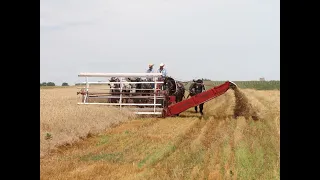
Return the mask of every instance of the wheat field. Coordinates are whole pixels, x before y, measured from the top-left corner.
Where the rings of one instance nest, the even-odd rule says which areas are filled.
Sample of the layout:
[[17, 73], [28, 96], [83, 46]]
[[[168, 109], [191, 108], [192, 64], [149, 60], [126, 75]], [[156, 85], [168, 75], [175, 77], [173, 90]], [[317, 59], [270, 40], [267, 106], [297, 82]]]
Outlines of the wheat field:
[[[231, 90], [224, 94], [204, 104], [204, 116], [195, 113], [193, 108], [181, 113], [179, 117], [160, 118], [154, 117], [143, 117], [135, 116], [127, 111], [120, 111], [116, 108], [111, 107], [87, 106], [79, 106], [75, 104], [81, 100], [76, 94], [77, 89], [73, 87], [65, 88], [41, 89], [40, 124], [40, 179], [139, 179], [258, 179], [280, 179], [280, 90], [259, 91], [251, 89], [240, 89], [240, 95]], [[235, 110], [243, 108], [235, 118]], [[244, 99], [240, 103], [239, 96]]]
[[81, 101], [80, 95], [76, 96], [77, 88], [67, 88], [40, 89], [40, 157], [42, 157], [50, 151], [56, 149], [61, 145], [72, 144], [91, 135], [96, 134], [103, 131], [109, 127], [134, 118], [134, 115], [127, 111], [119, 111], [119, 109], [114, 107], [92, 106], [80, 106], [76, 103]]

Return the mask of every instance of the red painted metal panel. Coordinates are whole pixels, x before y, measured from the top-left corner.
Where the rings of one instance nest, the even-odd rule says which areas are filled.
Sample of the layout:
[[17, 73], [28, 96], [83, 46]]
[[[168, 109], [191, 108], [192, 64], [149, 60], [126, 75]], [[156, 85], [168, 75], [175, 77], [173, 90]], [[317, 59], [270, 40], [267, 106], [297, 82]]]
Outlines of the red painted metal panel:
[[169, 102], [172, 103], [176, 101], [176, 97], [174, 96], [169, 96]]
[[190, 108], [198, 105], [205, 102], [210, 100], [225, 93], [230, 87], [230, 82], [225, 82], [224, 84], [214, 87], [206, 91], [196, 95], [188, 99], [182, 101], [178, 103], [172, 105], [168, 107], [167, 111], [165, 116], [172, 116], [180, 113]]

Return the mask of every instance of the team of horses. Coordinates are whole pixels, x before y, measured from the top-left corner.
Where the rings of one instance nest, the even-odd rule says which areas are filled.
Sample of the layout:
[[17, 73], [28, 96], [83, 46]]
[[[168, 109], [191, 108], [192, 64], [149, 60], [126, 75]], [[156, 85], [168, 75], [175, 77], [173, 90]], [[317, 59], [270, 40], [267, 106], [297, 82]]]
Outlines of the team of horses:
[[[152, 89], [152, 84], [150, 83], [123, 83], [121, 88], [121, 84], [119, 83], [113, 83], [116, 82], [120, 82], [120, 78], [113, 77], [109, 80], [109, 84], [111, 91], [111, 95], [114, 97], [118, 97], [116, 98], [110, 98], [109, 101], [113, 103], [119, 101], [119, 96], [118, 98], [121, 89], [121, 92], [124, 97], [123, 102], [140, 103], [149, 103], [147, 102], [151, 100], [149, 99], [141, 97], [143, 96], [150, 96], [154, 92]], [[127, 78], [122, 81], [131, 82], [148, 82], [147, 80], [137, 77], [139, 78]]]
[[[143, 79], [139, 77], [137, 78], [126, 78], [122, 80], [128, 82], [128, 83], [122, 83], [122, 88], [120, 83], [113, 83], [116, 82], [120, 82], [121, 80], [113, 76], [109, 81], [109, 85], [111, 90], [111, 96], [119, 98], [110, 98], [108, 102], [115, 103], [119, 101], [120, 88], [122, 91], [123, 97], [123, 102], [128, 103], [151, 103], [154, 101], [153, 97], [154, 93], [159, 94], [152, 88], [161, 89], [169, 96], [174, 96], [176, 102], [182, 101], [185, 97], [185, 92], [186, 90], [182, 82], [176, 80], [171, 77], [165, 77], [158, 80], [164, 82], [161, 84], [159, 83], [156, 88], [154, 83], [146, 83], [154, 81], [151, 79]], [[189, 88], [189, 96], [194, 96], [206, 90], [205, 89], [202, 78], [197, 80], [193, 80], [193, 82]], [[203, 113], [203, 109], [204, 103], [199, 105], [201, 115]], [[162, 103], [160, 98], [156, 103]], [[195, 110], [196, 114], [198, 111], [196, 105]], [[142, 96], [148, 96], [151, 98], [145, 98]], [[134, 83], [130, 83], [131, 82], [136, 82]]]

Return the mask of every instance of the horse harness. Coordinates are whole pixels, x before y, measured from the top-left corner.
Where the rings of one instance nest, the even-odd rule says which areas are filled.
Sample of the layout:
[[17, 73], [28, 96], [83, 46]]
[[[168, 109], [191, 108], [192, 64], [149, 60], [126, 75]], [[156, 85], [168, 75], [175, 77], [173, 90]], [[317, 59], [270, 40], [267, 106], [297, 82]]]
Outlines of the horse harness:
[[190, 91], [190, 95], [192, 95], [192, 96], [200, 93], [204, 91], [205, 89], [205, 88], [202, 82], [194, 82], [191, 86]]

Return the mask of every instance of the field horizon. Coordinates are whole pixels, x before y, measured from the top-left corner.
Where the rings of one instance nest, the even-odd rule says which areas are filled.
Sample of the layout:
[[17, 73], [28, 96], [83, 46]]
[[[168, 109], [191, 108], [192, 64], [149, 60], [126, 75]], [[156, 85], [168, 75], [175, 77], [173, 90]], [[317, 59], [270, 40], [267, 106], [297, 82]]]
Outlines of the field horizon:
[[[255, 80], [252, 80], [248, 81], [231, 81], [237, 84], [241, 89], [247, 89], [266, 90], [280, 90], [280, 80], [269, 80], [263, 81]], [[210, 80], [204, 80], [204, 84], [208, 87], [216, 86], [222, 84], [228, 80], [214, 80], [216, 81]], [[76, 87], [80, 87], [84, 85], [79, 83], [77, 84], [75, 84], [67, 86], [58, 85], [52, 86], [41, 86], [39, 87], [44, 89], [47, 88], [57, 88]], [[188, 87], [191, 84], [192, 80], [188, 81], [181, 81], [184, 85]]]

